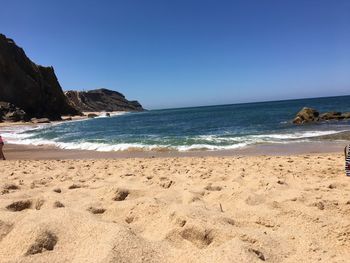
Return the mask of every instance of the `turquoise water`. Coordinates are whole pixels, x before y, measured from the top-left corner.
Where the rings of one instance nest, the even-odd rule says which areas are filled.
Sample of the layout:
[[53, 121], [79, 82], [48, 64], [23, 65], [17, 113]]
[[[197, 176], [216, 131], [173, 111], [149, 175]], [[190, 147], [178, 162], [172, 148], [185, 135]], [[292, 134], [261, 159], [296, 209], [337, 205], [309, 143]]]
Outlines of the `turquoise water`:
[[319, 136], [337, 133], [350, 130], [350, 121], [329, 122], [300, 126], [293, 125], [291, 121], [297, 112], [304, 106], [313, 107], [321, 112], [330, 111], [350, 112], [350, 96], [255, 103], [173, 109], [155, 110], [138, 113], [129, 113], [111, 117], [91, 119], [82, 121], [68, 122], [57, 125], [46, 125], [36, 129], [17, 130], [6, 135], [9, 141], [27, 144], [53, 144], [61, 148], [76, 149], [86, 149], [104, 151], [112, 151], [132, 149], [172, 149], [181, 151], [203, 149], [209, 150], [230, 149], [240, 148], [250, 145], [265, 143], [283, 143], [314, 140], [320, 140]]

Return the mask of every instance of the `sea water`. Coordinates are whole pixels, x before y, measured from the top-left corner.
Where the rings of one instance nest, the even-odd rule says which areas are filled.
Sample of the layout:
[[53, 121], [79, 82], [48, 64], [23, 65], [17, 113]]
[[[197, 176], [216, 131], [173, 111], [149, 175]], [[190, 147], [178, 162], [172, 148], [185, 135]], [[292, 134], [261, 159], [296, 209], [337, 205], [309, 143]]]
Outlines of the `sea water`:
[[157, 110], [153, 110], [137, 113], [130, 113], [109, 117], [67, 122], [59, 124], [45, 124], [35, 128], [31, 127], [10, 128], [2, 132], [3, 137], [10, 143], [41, 145], [45, 144], [67, 149], [79, 149], [103, 151], [114, 151], [140, 149], [145, 150], [176, 150], [180, 151], [197, 150], [216, 150], [235, 149], [252, 145], [268, 143], [278, 144], [294, 142], [322, 141], [322, 135], [331, 135], [350, 130], [350, 121], [331, 121], [299, 126], [293, 124], [292, 121], [297, 112], [304, 106], [315, 108], [321, 112], [332, 111], [350, 112], [350, 96], [335, 97], [252, 103]]

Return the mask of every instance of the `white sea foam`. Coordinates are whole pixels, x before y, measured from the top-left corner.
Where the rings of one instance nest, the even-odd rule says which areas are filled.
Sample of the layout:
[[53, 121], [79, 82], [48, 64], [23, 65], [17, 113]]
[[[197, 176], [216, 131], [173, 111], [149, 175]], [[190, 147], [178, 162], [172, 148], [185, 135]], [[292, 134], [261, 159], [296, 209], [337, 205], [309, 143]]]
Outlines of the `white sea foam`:
[[128, 113], [129, 112], [109, 112], [110, 116], [107, 116], [107, 112], [102, 112], [96, 117], [94, 118], [96, 119], [103, 118], [107, 118], [117, 116], [124, 115]]
[[174, 147], [176, 150], [181, 151], [201, 150], [224, 150], [237, 149], [245, 147], [249, 144], [245, 143], [239, 143], [237, 144], [230, 145], [224, 146], [217, 145], [201, 144], [195, 144], [187, 146], [180, 146]]
[[290, 133], [283, 133], [240, 136], [227, 136], [223, 137], [219, 135], [200, 135], [187, 139], [192, 139], [195, 143], [188, 145], [175, 146], [170, 144], [166, 145], [159, 139], [159, 143], [150, 145], [141, 143], [119, 143], [111, 144], [105, 143], [80, 141], [72, 142], [62, 142], [60, 138], [49, 140], [41, 138], [33, 138], [33, 134], [30, 131], [40, 132], [40, 129], [49, 127], [53, 124], [40, 124], [35, 127], [31, 126], [16, 126], [4, 128], [0, 132], [7, 143], [30, 145], [49, 145], [64, 149], [87, 150], [101, 151], [105, 152], [114, 151], [123, 151], [131, 149], [149, 150], [160, 149], [169, 149], [181, 151], [204, 150], [226, 150], [242, 148], [251, 145], [262, 143], [289, 143], [290, 140], [297, 141], [307, 141], [309, 138], [339, 133], [346, 130], [336, 131], [338, 130], [320, 131], [302, 131]]
[[331, 130], [329, 131], [311, 131], [299, 132], [284, 134], [276, 134], [258, 135], [254, 135], [255, 138], [265, 138], [270, 139], [268, 138], [275, 139], [299, 139], [316, 137], [335, 134], [342, 132], [344, 132], [347, 130], [336, 131], [338, 130]]
[[157, 148], [161, 148], [156, 145], [147, 145], [132, 143], [110, 144], [101, 143], [81, 142], [73, 142], [69, 143], [65, 142], [58, 142], [53, 140], [33, 139], [21, 139], [23, 140], [10, 141], [8, 142], [15, 144], [29, 145], [40, 146], [42, 145], [53, 146], [63, 149], [76, 150], [88, 150], [104, 152], [117, 151], [124, 151], [130, 149], [138, 149], [151, 150]]

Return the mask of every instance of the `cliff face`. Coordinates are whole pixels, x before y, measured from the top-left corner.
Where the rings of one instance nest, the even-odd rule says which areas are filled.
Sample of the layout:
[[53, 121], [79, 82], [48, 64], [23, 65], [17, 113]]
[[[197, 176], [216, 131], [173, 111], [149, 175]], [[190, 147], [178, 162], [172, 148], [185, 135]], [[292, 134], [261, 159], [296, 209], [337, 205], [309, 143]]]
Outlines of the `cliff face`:
[[97, 90], [83, 91], [66, 91], [65, 94], [70, 104], [77, 109], [81, 111], [91, 111], [95, 112], [104, 111], [142, 111], [144, 110], [139, 102], [135, 101], [130, 101], [126, 99], [124, 95], [118, 92], [106, 89], [95, 89]]
[[79, 111], [70, 105], [67, 100], [57, 79], [53, 67], [43, 67], [32, 62], [26, 55], [22, 48], [18, 47], [12, 39], [8, 39], [5, 35], [0, 34], [0, 101], [5, 101], [11, 103], [25, 111], [29, 117], [46, 117], [52, 119], [59, 119], [61, 115], [75, 114], [79, 114]]

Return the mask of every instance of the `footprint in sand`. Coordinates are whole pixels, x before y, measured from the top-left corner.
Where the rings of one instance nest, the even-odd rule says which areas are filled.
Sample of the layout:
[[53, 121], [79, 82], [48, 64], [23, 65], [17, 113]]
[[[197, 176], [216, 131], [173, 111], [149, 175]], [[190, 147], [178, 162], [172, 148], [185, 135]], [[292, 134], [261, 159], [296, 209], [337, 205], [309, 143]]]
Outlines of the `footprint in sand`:
[[202, 201], [202, 197], [205, 195], [204, 191], [202, 192], [191, 192], [193, 191], [187, 192], [188, 191], [184, 192], [182, 198], [182, 202], [185, 204], [190, 204], [195, 202]]
[[177, 225], [181, 227], [184, 227], [187, 222], [184, 218], [176, 218], [175, 223]]
[[265, 198], [263, 196], [257, 195], [254, 194], [254, 195], [249, 196], [245, 201], [246, 204], [253, 206], [261, 204], [265, 202]]
[[171, 187], [171, 184], [172, 186], [174, 182], [172, 180], [169, 180], [161, 182], [158, 184], [163, 188], [167, 189]]
[[45, 202], [45, 200], [41, 199], [37, 199], [39, 200], [36, 200], [35, 204], [35, 208], [36, 210], [40, 210], [42, 206]]
[[194, 245], [201, 249], [202, 249], [208, 246], [213, 242], [214, 238], [213, 232], [211, 230], [207, 229], [201, 229], [193, 226], [191, 227], [186, 228], [180, 232], [180, 236], [184, 239], [190, 242]]
[[234, 220], [231, 218], [223, 217], [225, 218], [221, 218], [221, 221], [227, 224], [234, 226], [236, 224], [235, 220]]
[[3, 190], [1, 192], [2, 196], [3, 194], [7, 194], [11, 192], [12, 191], [14, 191], [20, 189], [20, 187], [14, 184], [6, 184], [3, 186]]
[[53, 191], [57, 193], [61, 193], [62, 192], [60, 188], [54, 188]]
[[115, 193], [114, 197], [113, 198], [114, 201], [121, 201], [125, 200], [130, 193], [129, 190], [120, 188], [118, 188]]
[[222, 187], [218, 186], [213, 186], [211, 184], [207, 185], [204, 189], [210, 191], [221, 191], [222, 189]]
[[93, 214], [102, 214], [107, 210], [103, 208], [90, 207], [86, 210], [92, 213]]
[[53, 205], [54, 208], [61, 208], [65, 207], [64, 204], [59, 201], [55, 201]]
[[16, 190], [20, 189], [20, 187], [14, 184], [5, 184], [3, 187], [4, 190]]
[[21, 211], [27, 209], [29, 209], [31, 207], [32, 203], [32, 201], [28, 200], [20, 200], [22, 201], [18, 201], [14, 202], [6, 207], [7, 210], [8, 208], [8, 210], [16, 212]]
[[264, 254], [260, 251], [256, 249], [250, 248], [249, 247], [248, 252], [249, 252], [251, 253], [259, 259], [263, 261], [264, 261], [266, 260]]
[[76, 184], [74, 184], [70, 186], [67, 188], [71, 190], [72, 189], [77, 189], [82, 187], [83, 186]]
[[213, 230], [200, 226], [195, 225], [189, 226], [188, 227], [187, 225], [182, 228], [176, 228], [172, 230], [166, 235], [166, 239], [171, 242], [174, 246], [178, 247], [184, 245], [188, 242], [200, 249], [204, 249], [206, 248], [211, 244], [212, 244], [215, 238], [215, 234]]
[[57, 236], [53, 233], [49, 231], [45, 231], [39, 235], [35, 240], [33, 244], [30, 246], [25, 254], [27, 256], [45, 252], [46, 251], [52, 251], [57, 243], [58, 239]]
[[130, 224], [134, 221], [135, 217], [133, 216], [128, 216], [125, 218], [125, 222], [129, 224]]
[[13, 224], [10, 224], [0, 220], [0, 241], [12, 230]]

